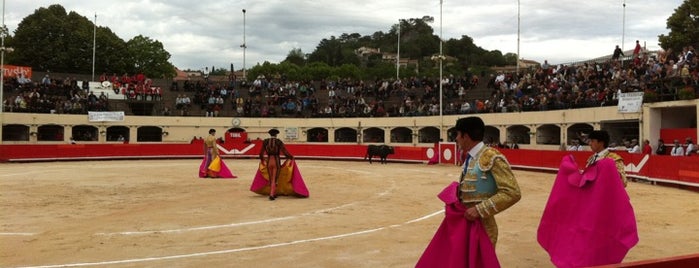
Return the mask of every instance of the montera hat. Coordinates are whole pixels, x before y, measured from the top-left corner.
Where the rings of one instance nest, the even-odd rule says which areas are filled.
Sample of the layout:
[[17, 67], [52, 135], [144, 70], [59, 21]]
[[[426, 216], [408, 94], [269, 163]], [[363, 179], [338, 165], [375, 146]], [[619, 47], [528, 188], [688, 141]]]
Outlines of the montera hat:
[[485, 125], [483, 121], [480, 117], [476, 117], [475, 116], [471, 117], [467, 117], [458, 119], [455, 126], [455, 129], [464, 132], [469, 129], [484, 129]]
[[590, 139], [594, 139], [598, 141], [604, 142], [605, 144], [609, 143], [610, 138], [608, 133], [606, 131], [600, 130], [595, 130], [590, 133], [588, 137]]
[[267, 132], [272, 136], [276, 136], [280, 131], [274, 128], [272, 129], [271, 129]]

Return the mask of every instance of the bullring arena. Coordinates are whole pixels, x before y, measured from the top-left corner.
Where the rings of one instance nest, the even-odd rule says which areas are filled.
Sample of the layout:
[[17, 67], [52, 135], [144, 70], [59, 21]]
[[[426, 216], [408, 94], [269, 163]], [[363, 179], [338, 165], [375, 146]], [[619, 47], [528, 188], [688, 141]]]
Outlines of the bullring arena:
[[[457, 179], [459, 168], [450, 163], [426, 165], [437, 140], [444, 138], [448, 145], [449, 131], [461, 115], [365, 118], [289, 118], [138, 116], [114, 113], [108, 115], [3, 113], [0, 158], [0, 267], [413, 267], [443, 219], [443, 204], [435, 196], [450, 182]], [[496, 249], [502, 267], [552, 267], [546, 252], [536, 243], [536, 231], [555, 176], [554, 172], [565, 152], [560, 149], [581, 132], [606, 129], [615, 142], [627, 138], [670, 141], [687, 137], [697, 140], [698, 99], [643, 104], [639, 113], [620, 113], [615, 106], [537, 112], [477, 114], [486, 122], [486, 136], [496, 141], [517, 141], [520, 149], [502, 149], [513, 166], [523, 194], [521, 201], [496, 217], [501, 231]], [[639, 180], [626, 187], [635, 210], [640, 242], [625, 256], [624, 263], [648, 262], [661, 263], [650, 267], [671, 267], [661, 259], [679, 257], [694, 263], [672, 267], [699, 267], [699, 193], [699, 157], [631, 154], [622, 151], [628, 175]], [[290, 152], [299, 158], [298, 164], [311, 196], [306, 199], [282, 197], [273, 202], [248, 190], [259, 160], [255, 160], [261, 141], [271, 127], [278, 128]], [[212, 127], [226, 141], [218, 146], [237, 179], [198, 179], [197, 174], [203, 143], [199, 137]], [[369, 144], [388, 144], [396, 149], [386, 165], [361, 161]], [[73, 141], [69, 137], [88, 132], [94, 139]], [[581, 162], [590, 155], [589, 148], [574, 155]], [[313, 133], [327, 134], [323, 140], [313, 140]], [[439, 147], [441, 160], [449, 160]], [[111, 139], [122, 134], [126, 141]]]
[[[432, 165], [393, 162], [383, 165], [357, 161], [328, 161], [301, 159], [297, 162], [310, 193], [309, 199], [282, 197], [273, 202], [251, 192], [249, 188], [259, 160], [227, 158], [226, 162], [238, 179], [197, 179], [198, 159], [179, 159], [0, 163], [0, 207], [2, 214], [0, 229], [0, 267], [355, 267], [413, 267], [443, 218], [442, 204], [436, 197], [443, 187], [457, 178], [458, 168], [449, 164]], [[695, 254], [699, 248], [699, 194], [693, 191], [635, 181], [627, 187], [637, 218], [640, 241], [627, 255], [624, 262], [630, 262]], [[496, 217], [501, 230], [496, 252], [503, 267], [552, 267], [547, 255], [536, 242], [536, 229], [556, 174], [517, 170], [515, 174], [522, 190], [522, 201]]]

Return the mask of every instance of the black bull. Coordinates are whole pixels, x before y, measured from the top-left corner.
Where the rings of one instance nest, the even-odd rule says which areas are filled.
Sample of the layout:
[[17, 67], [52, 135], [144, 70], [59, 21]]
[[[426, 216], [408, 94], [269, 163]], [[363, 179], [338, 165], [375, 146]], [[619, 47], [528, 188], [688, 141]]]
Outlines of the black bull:
[[385, 165], [387, 157], [390, 154], [394, 154], [394, 149], [392, 146], [382, 145], [368, 145], [367, 152], [365, 159], [368, 158], [370, 163], [372, 163], [372, 157], [377, 155], [380, 159], [380, 163]]

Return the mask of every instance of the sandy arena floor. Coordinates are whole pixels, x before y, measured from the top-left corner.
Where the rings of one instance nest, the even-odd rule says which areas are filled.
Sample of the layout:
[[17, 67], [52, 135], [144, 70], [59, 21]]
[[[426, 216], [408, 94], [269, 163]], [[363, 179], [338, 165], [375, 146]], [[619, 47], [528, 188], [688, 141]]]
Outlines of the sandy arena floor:
[[[372, 267], [413, 267], [430, 240], [442, 219], [442, 204], [436, 197], [443, 187], [457, 178], [459, 169], [455, 166], [390, 163], [385, 165], [354, 162], [299, 160], [298, 164], [311, 194], [309, 199], [282, 197], [273, 202], [248, 190], [259, 161], [226, 159], [226, 163], [239, 178], [231, 180], [197, 179], [198, 160], [152, 160], [22, 163], [1, 163], [0, 171], [0, 267]], [[699, 248], [699, 193], [641, 183], [630, 183], [627, 189], [631, 196], [639, 225], [640, 242], [626, 257], [626, 262], [696, 253]], [[546, 254], [536, 242], [536, 230], [555, 175], [547, 173], [515, 171], [524, 198], [512, 208], [496, 216], [501, 230], [496, 252], [503, 267], [552, 267]]]

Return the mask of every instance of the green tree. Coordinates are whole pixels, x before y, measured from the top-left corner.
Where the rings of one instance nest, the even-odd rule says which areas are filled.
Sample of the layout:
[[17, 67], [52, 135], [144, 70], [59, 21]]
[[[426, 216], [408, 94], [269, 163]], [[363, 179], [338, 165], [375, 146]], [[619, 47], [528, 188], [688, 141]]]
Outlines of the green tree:
[[[149, 77], [171, 77], [175, 75], [174, 66], [168, 62], [170, 55], [163, 48], [161, 43], [139, 35], [127, 43], [106, 27], [95, 27], [94, 22], [75, 12], [68, 13], [61, 5], [55, 4], [46, 8], [42, 7], [23, 19], [18, 26], [13, 37], [8, 39], [7, 46], [15, 47], [15, 52], [8, 56], [8, 61], [16, 64], [30, 66], [37, 70], [86, 74], [92, 72], [93, 58], [93, 50], [95, 53], [94, 57], [95, 73], [135, 73], [142, 69]], [[97, 44], [93, 48], [93, 41]]]
[[[65, 72], [90, 73], [92, 69], [92, 52], [95, 51], [95, 68], [97, 72], [121, 72], [126, 71], [126, 61], [123, 56], [126, 48], [124, 41], [115, 35], [109, 28], [99, 27], [95, 28], [93, 22], [74, 12], [67, 13], [61, 5], [52, 5], [47, 8], [39, 8], [32, 14], [24, 18], [19, 24], [14, 36], [8, 45], [14, 47], [15, 51], [9, 58], [13, 63], [30, 66], [35, 69]], [[98, 47], [93, 48], [93, 39]], [[96, 30], [96, 39], [92, 38]]]
[[517, 64], [517, 60], [518, 58], [516, 53], [514, 53], [508, 52], [510, 53], [506, 53], [503, 57], [504, 57], [505, 65], [515, 65]]
[[357, 65], [349, 64], [344, 64], [334, 69], [333, 74], [341, 78], [347, 78], [355, 80], [363, 78], [362, 77], [361, 70], [359, 69]]
[[[65, 24], [69, 21], [75, 23], [75, 17], [69, 20], [68, 15], [63, 7], [59, 5], [52, 5], [47, 8], [38, 8], [33, 14], [26, 17], [20, 22], [10, 45], [14, 47], [15, 51], [11, 56], [11, 60], [17, 64], [27, 65], [40, 70], [47, 70], [63, 72], [70, 71], [75, 68], [74, 57], [82, 58], [82, 55], [70, 55], [76, 51], [70, 48], [72, 46], [83, 46], [89, 39], [80, 40], [80, 38], [85, 36], [85, 25], [74, 25], [71, 27]], [[86, 65], [79, 71], [87, 71]], [[77, 33], [69, 31], [78, 29]]]
[[283, 62], [286, 62], [297, 65], [297, 66], [301, 66], [305, 65], [306, 60], [306, 56], [300, 48], [295, 48], [291, 50], [290, 50], [286, 58]]
[[126, 42], [128, 54], [131, 69], [140, 72], [149, 77], [173, 77], [176, 75], [174, 66], [169, 61], [170, 55], [163, 47], [162, 42], [139, 35]]
[[671, 49], [677, 52], [682, 51], [682, 48], [688, 45], [699, 47], [699, 0], [685, 0], [667, 20], [667, 28], [671, 31], [666, 35], [659, 35], [660, 46], [664, 49]]
[[[228, 74], [228, 70], [224, 68], [216, 68], [216, 69], [211, 71], [210, 74], [210, 75], [219, 76], [223, 76]], [[213, 69], [213, 66], [212, 67]]]

